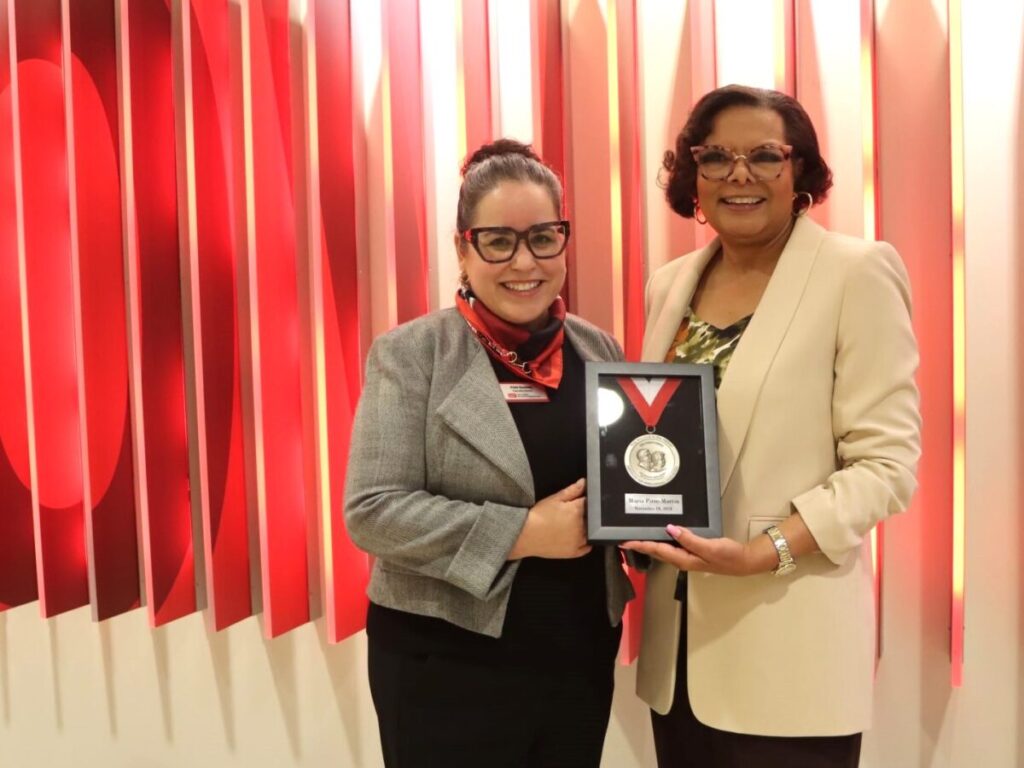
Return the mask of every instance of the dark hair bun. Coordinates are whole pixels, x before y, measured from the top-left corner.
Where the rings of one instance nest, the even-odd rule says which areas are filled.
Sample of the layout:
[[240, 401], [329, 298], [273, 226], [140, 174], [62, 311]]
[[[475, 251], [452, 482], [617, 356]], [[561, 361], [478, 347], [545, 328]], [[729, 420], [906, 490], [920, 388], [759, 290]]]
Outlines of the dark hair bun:
[[530, 145], [524, 144], [513, 139], [501, 138], [481, 146], [463, 163], [460, 174], [464, 177], [471, 167], [492, 157], [507, 155], [519, 155], [543, 164], [543, 162]]

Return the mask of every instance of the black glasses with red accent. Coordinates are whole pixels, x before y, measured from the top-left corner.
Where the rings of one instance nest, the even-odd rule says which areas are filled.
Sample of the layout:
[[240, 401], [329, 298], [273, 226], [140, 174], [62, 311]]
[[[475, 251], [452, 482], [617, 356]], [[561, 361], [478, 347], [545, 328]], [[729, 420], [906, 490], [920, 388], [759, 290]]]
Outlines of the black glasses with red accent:
[[461, 233], [461, 237], [472, 245], [483, 260], [489, 263], [501, 263], [511, 261], [520, 243], [524, 242], [529, 252], [537, 259], [549, 259], [561, 255], [567, 246], [570, 233], [570, 222], [565, 220], [538, 223], [522, 231], [507, 227], [478, 227], [467, 229]]

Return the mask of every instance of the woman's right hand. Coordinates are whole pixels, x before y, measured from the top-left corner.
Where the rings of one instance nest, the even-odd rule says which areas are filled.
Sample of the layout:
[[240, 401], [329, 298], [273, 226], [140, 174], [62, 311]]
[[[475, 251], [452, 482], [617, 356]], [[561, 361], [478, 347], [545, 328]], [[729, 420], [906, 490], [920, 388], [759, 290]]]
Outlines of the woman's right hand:
[[541, 500], [529, 510], [522, 531], [508, 555], [509, 561], [531, 556], [552, 559], [564, 559], [580, 557], [590, 552], [591, 546], [587, 544], [584, 519], [585, 503], [585, 479], [581, 478], [571, 485]]

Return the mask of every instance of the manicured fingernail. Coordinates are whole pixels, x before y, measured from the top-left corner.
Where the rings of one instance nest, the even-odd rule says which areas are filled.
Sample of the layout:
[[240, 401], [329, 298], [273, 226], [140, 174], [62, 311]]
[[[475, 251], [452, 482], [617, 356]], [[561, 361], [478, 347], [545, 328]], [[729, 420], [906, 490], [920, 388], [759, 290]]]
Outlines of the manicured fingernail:
[[677, 538], [681, 532], [682, 528], [678, 526], [671, 524], [666, 524], [666, 530], [672, 538]]

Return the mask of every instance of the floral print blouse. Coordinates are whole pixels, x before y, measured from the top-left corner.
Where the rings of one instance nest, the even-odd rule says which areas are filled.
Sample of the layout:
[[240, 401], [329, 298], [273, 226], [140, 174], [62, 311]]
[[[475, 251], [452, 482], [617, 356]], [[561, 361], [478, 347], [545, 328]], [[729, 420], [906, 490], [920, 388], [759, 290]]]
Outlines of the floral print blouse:
[[718, 388], [733, 353], [743, 333], [751, 319], [752, 315], [740, 319], [726, 328], [719, 328], [708, 323], [698, 317], [691, 308], [687, 311], [665, 358], [665, 362], [694, 363], [708, 363], [714, 366], [715, 387]]

